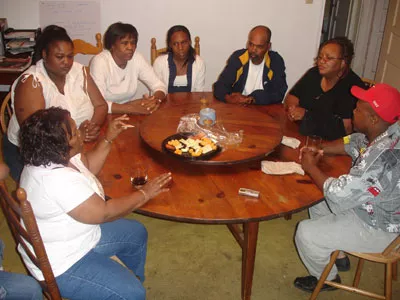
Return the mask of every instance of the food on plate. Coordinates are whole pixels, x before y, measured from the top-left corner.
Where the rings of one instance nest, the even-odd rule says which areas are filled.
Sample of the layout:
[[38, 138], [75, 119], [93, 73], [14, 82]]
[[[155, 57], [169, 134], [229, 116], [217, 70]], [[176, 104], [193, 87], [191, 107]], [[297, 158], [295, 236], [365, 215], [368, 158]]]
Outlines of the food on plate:
[[183, 155], [191, 157], [199, 157], [204, 154], [206, 154], [217, 149], [217, 144], [209, 138], [203, 133], [198, 133], [200, 134], [193, 135], [186, 138], [174, 139], [168, 141], [165, 145], [166, 149], [167, 149], [178, 155]]

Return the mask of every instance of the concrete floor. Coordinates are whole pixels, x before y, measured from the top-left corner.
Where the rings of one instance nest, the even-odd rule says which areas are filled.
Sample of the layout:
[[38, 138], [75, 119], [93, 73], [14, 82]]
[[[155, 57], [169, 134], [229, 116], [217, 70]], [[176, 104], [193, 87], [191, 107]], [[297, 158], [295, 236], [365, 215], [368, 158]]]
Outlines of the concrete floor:
[[[149, 235], [145, 285], [147, 290], [147, 299], [168, 300], [240, 300], [241, 251], [225, 225], [194, 225], [153, 219], [135, 214], [131, 214], [127, 217], [138, 219], [147, 227]], [[262, 222], [260, 226], [252, 293], [252, 300], [277, 299], [308, 299], [309, 295], [293, 287], [293, 281], [296, 276], [305, 276], [307, 272], [299, 259], [294, 246], [293, 239], [296, 224], [309, 216], [305, 210], [293, 216], [292, 220], [288, 221], [280, 219]], [[6, 270], [15, 272], [24, 273], [24, 268], [16, 251], [14, 243], [3, 216], [0, 214], [0, 236], [7, 245], [4, 264]], [[361, 287], [369, 287], [372, 291], [380, 293], [383, 289], [383, 265], [366, 262], [361, 282]], [[342, 291], [322, 292], [319, 299], [323, 300], [344, 299], [368, 299], [363, 297]], [[343, 281], [351, 282], [356, 262], [352, 257], [352, 271], [340, 274]], [[393, 284], [393, 299], [400, 299], [400, 280]]]

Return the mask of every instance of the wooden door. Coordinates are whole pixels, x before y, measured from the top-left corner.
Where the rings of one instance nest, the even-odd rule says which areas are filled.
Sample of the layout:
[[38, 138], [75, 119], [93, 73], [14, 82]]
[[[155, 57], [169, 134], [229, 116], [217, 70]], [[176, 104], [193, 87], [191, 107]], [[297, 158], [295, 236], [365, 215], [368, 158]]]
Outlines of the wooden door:
[[400, 0], [390, 0], [389, 8], [385, 27], [385, 31], [379, 60], [378, 65], [378, 69], [376, 79], [377, 82], [383, 82], [391, 85], [395, 87], [400, 90], [400, 18]]

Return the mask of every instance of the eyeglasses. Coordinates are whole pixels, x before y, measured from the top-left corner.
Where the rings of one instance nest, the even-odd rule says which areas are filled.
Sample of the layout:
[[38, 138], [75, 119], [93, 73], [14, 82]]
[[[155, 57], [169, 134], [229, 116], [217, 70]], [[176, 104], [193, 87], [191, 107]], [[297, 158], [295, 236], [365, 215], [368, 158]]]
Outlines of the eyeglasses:
[[317, 56], [316, 61], [322, 61], [322, 60], [326, 62], [329, 62], [335, 60], [343, 60], [343, 58], [342, 57], [336, 58], [338, 57], [322, 56]]

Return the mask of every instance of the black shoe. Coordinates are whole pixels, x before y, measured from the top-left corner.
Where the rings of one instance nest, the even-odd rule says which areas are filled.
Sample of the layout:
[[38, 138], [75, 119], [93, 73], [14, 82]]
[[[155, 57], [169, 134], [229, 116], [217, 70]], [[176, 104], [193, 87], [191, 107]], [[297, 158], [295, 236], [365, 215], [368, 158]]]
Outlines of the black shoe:
[[[294, 286], [304, 291], [312, 293], [316, 287], [318, 283], [318, 279], [316, 277], [312, 276], [306, 276], [304, 277], [297, 277], [294, 282]], [[338, 288], [324, 284], [321, 289], [321, 291], [330, 291], [335, 290]], [[341, 283], [341, 279], [340, 278], [338, 274], [335, 279], [331, 280], [337, 283]]]
[[342, 272], [349, 271], [350, 269], [350, 261], [348, 257], [347, 256], [343, 258], [340, 258], [336, 259], [335, 264], [338, 270], [338, 271]]

